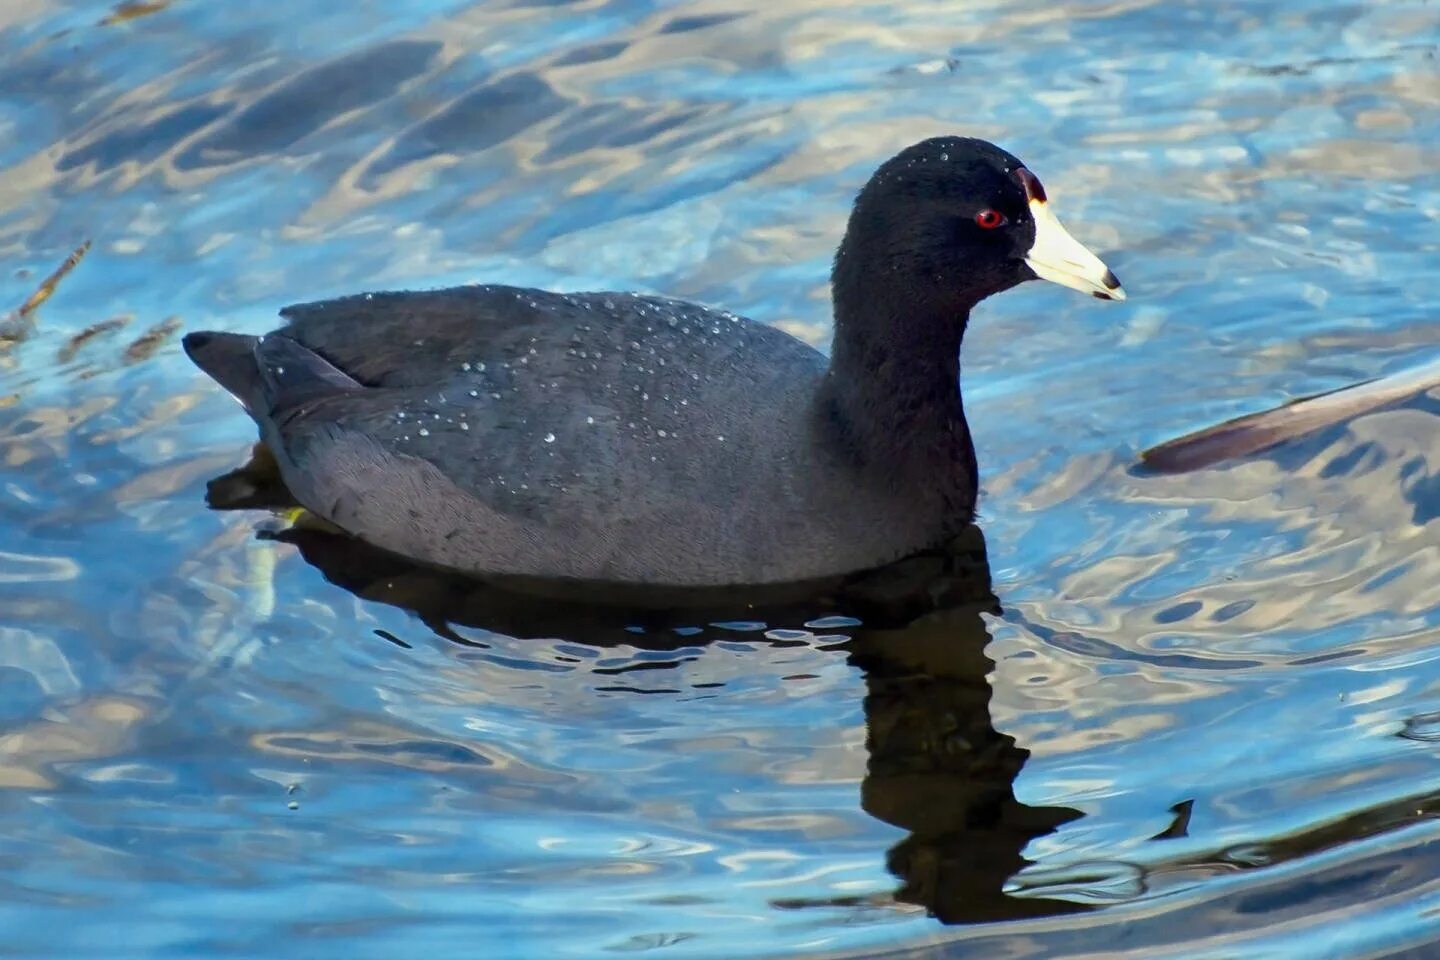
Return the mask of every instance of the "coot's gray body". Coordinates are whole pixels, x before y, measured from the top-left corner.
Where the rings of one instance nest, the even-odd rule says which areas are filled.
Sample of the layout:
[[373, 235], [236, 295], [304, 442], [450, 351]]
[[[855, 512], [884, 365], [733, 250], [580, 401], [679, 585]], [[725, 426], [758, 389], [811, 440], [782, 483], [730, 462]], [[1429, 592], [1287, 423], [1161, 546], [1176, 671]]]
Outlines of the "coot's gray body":
[[[268, 339], [204, 334], [189, 344], [197, 360], [240, 397], [257, 419], [291, 492], [315, 512], [371, 543], [420, 561], [478, 573], [708, 587], [820, 578], [864, 568], [928, 547], [954, 522], [968, 520], [965, 501], [942, 508], [926, 483], [906, 491], [893, 463], [868, 463], [850, 447], [822, 388], [828, 366], [823, 354], [778, 329], [679, 301], [614, 293], [565, 295], [499, 286], [476, 286], [422, 293], [372, 294], [287, 308], [290, 325]], [[890, 545], [877, 555], [877, 536]]]
[[[974, 455], [958, 392], [958, 350], [969, 308], [983, 296], [1044, 271], [1024, 255], [1041, 246], [1029, 213], [1040, 209], [1014, 158], [987, 144], [950, 138], [919, 145], [887, 164], [862, 194], [835, 265], [836, 333], [833, 360], [778, 329], [691, 303], [620, 293], [561, 294], [502, 286], [363, 295], [287, 308], [288, 325], [264, 337], [198, 332], [185, 340], [191, 358], [246, 404], [298, 502], [355, 536], [408, 558], [474, 574], [682, 587], [754, 585], [823, 579], [873, 567], [940, 544], [971, 519], [977, 487]], [[915, 231], [915, 222], [888, 223], [886, 169], [902, 181], [915, 156], [961, 154], [976, 154], [930, 201], [969, 222], [973, 203], [1017, 222], [1002, 248], [962, 230], [959, 238], [998, 263], [977, 259], [946, 284], [941, 272], [957, 254], [893, 242]], [[1091, 255], [1089, 291], [1120, 297], [1118, 282]]]

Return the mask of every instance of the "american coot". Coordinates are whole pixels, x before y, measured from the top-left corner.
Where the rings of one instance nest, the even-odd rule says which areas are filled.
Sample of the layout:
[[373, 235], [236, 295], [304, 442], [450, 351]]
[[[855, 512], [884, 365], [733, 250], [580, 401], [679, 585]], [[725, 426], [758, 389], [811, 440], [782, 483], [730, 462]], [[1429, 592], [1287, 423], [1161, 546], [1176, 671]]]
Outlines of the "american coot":
[[688, 302], [628, 293], [566, 294], [490, 285], [423, 292], [375, 293], [288, 307], [286, 328], [262, 337], [203, 331], [184, 338], [189, 357], [244, 403], [299, 503], [360, 539], [409, 558], [471, 574], [681, 587], [773, 584], [817, 580], [875, 567], [945, 542], [972, 518], [977, 486], [976, 462], [959, 392], [959, 348], [972, 306], [992, 294], [1038, 276], [1111, 301], [1125, 298], [1116, 276], [1059, 225], [1038, 179], [1007, 151], [977, 139], [947, 137], [922, 141], [883, 164], [859, 193], [833, 264], [834, 339], [831, 359], [775, 328]]

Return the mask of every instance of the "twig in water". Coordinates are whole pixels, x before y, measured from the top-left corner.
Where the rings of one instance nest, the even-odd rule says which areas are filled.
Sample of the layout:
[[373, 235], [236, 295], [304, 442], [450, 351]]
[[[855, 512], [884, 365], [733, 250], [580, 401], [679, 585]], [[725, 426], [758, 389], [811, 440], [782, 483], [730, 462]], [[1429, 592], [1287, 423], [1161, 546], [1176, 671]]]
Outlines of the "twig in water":
[[70, 254], [60, 266], [50, 274], [14, 313], [0, 320], [0, 347], [25, 339], [33, 328], [33, 313], [51, 297], [60, 283], [80, 262], [91, 247], [91, 241], [86, 240]]

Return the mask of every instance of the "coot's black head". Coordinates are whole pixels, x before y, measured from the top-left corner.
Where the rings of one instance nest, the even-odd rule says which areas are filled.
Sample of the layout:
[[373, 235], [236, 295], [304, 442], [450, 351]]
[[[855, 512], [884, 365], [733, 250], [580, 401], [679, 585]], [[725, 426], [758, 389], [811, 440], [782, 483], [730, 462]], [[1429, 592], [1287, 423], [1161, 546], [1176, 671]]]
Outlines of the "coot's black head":
[[1107, 300], [1123, 300], [1125, 295], [1115, 275], [1092, 253], [1071, 237], [1054, 215], [1039, 179], [1016, 157], [991, 143], [973, 138], [943, 137], [916, 143], [882, 165], [858, 195], [835, 264], [833, 276], [838, 320], [846, 314], [918, 315], [941, 312], [961, 318], [979, 300], [1029, 279], [1044, 278]]

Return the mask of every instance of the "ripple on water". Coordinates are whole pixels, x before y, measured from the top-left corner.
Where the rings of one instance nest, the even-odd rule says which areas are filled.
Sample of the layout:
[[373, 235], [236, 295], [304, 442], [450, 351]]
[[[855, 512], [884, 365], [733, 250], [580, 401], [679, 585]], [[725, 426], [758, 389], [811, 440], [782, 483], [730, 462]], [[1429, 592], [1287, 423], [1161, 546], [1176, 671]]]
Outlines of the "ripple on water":
[[[1435, 401], [1421, 397], [1214, 471], [1155, 478], [1130, 471], [1133, 451], [1207, 424], [1424, 361], [1434, 347], [1431, 238], [1439, 202], [1433, 4], [1370, 4], [979, 3], [918, 6], [703, 5], [413, 4], [386, 10], [300, 0], [283, 6], [157, 5], [151, 10], [33, 4], [0, 15], [1, 318], [88, 237], [96, 245], [0, 356], [0, 919], [15, 953], [125, 954], [455, 955], [477, 941], [501, 958], [652, 950], [689, 958], [939, 949], [955, 956], [1310, 956], [1427, 951], [1435, 909], [1440, 583], [1436, 562]], [[358, 291], [495, 281], [576, 291], [638, 288], [727, 306], [822, 345], [828, 338], [826, 271], [856, 185], [879, 160], [919, 137], [949, 130], [997, 138], [1040, 169], [1068, 225], [1134, 285], [1128, 315], [1031, 284], [983, 306], [966, 336], [966, 393], [984, 476], [983, 522], [1000, 610], [975, 595], [902, 629], [831, 603], [780, 618], [742, 604], [674, 623], [648, 608], [616, 619], [415, 570], [267, 514], [205, 511], [205, 481], [244, 459], [253, 429], [177, 352], [181, 329], [268, 330], [277, 305]], [[709, 370], [688, 370], [685, 343], [732, 337], [736, 315], [702, 323], [649, 296], [632, 302], [656, 340], [607, 345], [594, 302], [570, 300], [596, 327], [573, 361], [638, 366], [634, 417], [576, 408], [526, 425], [538, 460], [567, 455], [565, 428], [636, 433], [664, 452]], [[514, 409], [515, 377], [560, 383], [523, 349], [513, 356], [454, 355], [454, 378], [393, 419], [411, 446], [484, 442], [468, 401]]]

